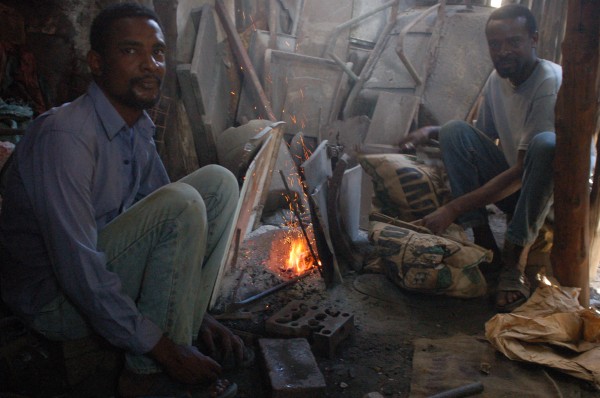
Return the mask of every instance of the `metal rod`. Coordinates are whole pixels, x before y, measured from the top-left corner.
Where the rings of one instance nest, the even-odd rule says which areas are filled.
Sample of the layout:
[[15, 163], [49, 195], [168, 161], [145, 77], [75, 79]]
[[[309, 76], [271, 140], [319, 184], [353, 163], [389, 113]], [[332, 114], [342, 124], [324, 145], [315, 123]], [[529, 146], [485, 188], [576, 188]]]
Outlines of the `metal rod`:
[[469, 384], [449, 390], [431, 396], [428, 398], [452, 398], [465, 397], [477, 394], [484, 390], [483, 384], [481, 382], [477, 382]]
[[319, 264], [319, 259], [312, 247], [310, 240], [306, 231], [303, 224], [301, 217], [297, 208], [297, 204], [292, 198], [292, 192], [288, 184], [284, 174], [282, 170], [278, 170], [283, 181], [286, 191], [290, 197], [290, 202], [292, 205], [292, 210], [298, 221], [300, 227], [302, 231], [307, 244], [313, 258], [316, 264], [318, 270], [321, 275], [321, 277], [323, 273], [321, 267]]
[[262, 292], [255, 295], [249, 297], [241, 301], [232, 303], [228, 307], [228, 313], [234, 310], [242, 307], [260, 299], [281, 289], [292, 284], [305, 277], [312, 273], [310, 270], [302, 274], [284, 282], [274, 286]]

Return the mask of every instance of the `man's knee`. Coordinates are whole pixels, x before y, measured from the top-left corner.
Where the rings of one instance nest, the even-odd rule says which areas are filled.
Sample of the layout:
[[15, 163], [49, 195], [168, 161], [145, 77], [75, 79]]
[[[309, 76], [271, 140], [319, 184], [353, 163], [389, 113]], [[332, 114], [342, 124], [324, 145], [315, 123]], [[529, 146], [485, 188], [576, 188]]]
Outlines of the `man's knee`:
[[453, 141], [457, 138], [473, 133], [473, 127], [469, 124], [463, 121], [457, 120], [453, 120], [446, 123], [440, 127], [439, 136], [438, 138], [441, 146], [443, 146]]
[[556, 143], [556, 136], [554, 132], [542, 132], [533, 137], [528, 147], [528, 153], [536, 155], [549, 156], [553, 157], [554, 155]]
[[185, 213], [195, 219], [205, 218], [206, 211], [204, 201], [198, 192], [192, 187], [186, 184], [178, 182], [174, 182], [163, 187], [156, 191], [152, 199], [153, 200], [160, 204], [161, 207], [167, 210], [176, 216]]

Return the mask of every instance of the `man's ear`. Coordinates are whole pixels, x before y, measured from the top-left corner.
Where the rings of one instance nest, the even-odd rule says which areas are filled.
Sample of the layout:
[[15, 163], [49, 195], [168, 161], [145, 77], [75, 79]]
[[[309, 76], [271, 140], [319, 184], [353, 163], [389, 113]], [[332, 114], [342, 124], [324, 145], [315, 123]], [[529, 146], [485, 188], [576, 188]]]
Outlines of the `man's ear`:
[[536, 48], [538, 43], [539, 36], [538, 31], [535, 31], [531, 36], [532, 41], [533, 43], [533, 47]]
[[98, 77], [102, 75], [103, 71], [103, 59], [101, 55], [97, 52], [93, 50], [90, 50], [87, 55], [87, 62], [91, 72], [93, 76]]

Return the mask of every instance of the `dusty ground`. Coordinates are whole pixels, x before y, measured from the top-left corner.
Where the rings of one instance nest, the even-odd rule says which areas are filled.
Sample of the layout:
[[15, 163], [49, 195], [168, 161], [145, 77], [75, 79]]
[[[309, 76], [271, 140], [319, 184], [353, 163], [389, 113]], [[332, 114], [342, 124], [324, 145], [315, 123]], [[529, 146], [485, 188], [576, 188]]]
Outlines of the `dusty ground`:
[[[411, 380], [415, 375], [413, 369], [414, 341], [419, 338], [442, 339], [464, 334], [474, 338], [483, 336], [485, 323], [494, 313], [489, 297], [466, 300], [410, 294], [401, 292], [379, 275], [364, 275], [348, 274], [343, 284], [327, 289], [319, 279], [311, 279], [300, 282], [291, 289], [278, 293], [260, 305], [248, 309], [256, 316], [253, 321], [229, 322], [236, 329], [251, 330], [254, 338], [267, 336], [262, 326], [264, 320], [279, 307], [290, 300], [305, 299], [322, 307], [337, 306], [354, 314], [355, 326], [352, 336], [339, 346], [335, 357], [331, 359], [317, 356], [319, 366], [327, 381], [327, 397], [361, 398], [367, 393], [376, 391], [387, 397], [408, 397], [411, 390]], [[554, 380], [555, 385], [546, 380], [552, 395], [548, 395], [548, 391], [539, 392], [529, 391], [527, 384], [521, 384], [522, 393], [517, 396], [543, 397], [547, 396], [579, 397], [594, 397], [600, 394], [590, 386], [573, 378], [535, 366], [523, 365], [508, 361], [498, 355], [492, 372], [501, 373], [500, 367], [513, 368], [513, 373], [525, 372], [533, 378], [543, 379], [548, 377]], [[263, 378], [260, 369], [255, 368], [227, 375], [240, 386], [239, 397], [269, 397], [269, 392], [264, 382], [256, 383]], [[480, 364], [470, 364], [474, 369], [467, 373], [476, 376], [471, 380], [485, 382], [486, 375], [475, 368]], [[447, 380], [448, 388], [456, 387], [452, 380]], [[498, 396], [485, 393], [479, 396]]]
[[[599, 397], [600, 393], [588, 384], [550, 369], [510, 361], [494, 351], [483, 338], [485, 322], [494, 315], [490, 296], [467, 300], [413, 294], [402, 291], [381, 275], [346, 272], [342, 283], [327, 287], [317, 272], [230, 315], [222, 321], [241, 334], [249, 345], [255, 347], [259, 338], [272, 337], [265, 329], [265, 321], [289, 302], [297, 300], [323, 308], [339, 309], [354, 315], [354, 327], [350, 337], [340, 344], [331, 359], [316, 352], [317, 363], [326, 380], [327, 388], [325, 398], [361, 398], [369, 392], [378, 392], [385, 397], [421, 397], [479, 380], [486, 387], [480, 397], [570, 397], [584, 398]], [[228, 372], [223, 376], [239, 384], [238, 397], [253, 398], [270, 397], [270, 391], [263, 368], [258, 360], [256, 366]], [[39, 397], [111, 397], [115, 370], [98, 367], [95, 373], [81, 382], [71, 394], [42, 393]], [[593, 281], [592, 299], [595, 305], [600, 305], [600, 276]], [[464, 345], [452, 348], [447, 342], [457, 338], [462, 339]], [[486, 373], [481, 368], [483, 362], [490, 364]], [[262, 283], [273, 283], [272, 277], [268, 275]]]

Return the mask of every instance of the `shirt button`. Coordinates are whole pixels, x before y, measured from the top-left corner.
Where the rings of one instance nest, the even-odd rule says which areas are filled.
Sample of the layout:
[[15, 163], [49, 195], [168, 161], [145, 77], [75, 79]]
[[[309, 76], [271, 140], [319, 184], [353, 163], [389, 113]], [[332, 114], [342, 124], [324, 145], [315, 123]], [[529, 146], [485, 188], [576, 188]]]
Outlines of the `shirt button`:
[[129, 165], [130, 163], [130, 161], [128, 160], [124, 160], [124, 162], [122, 162], [126, 165]]

